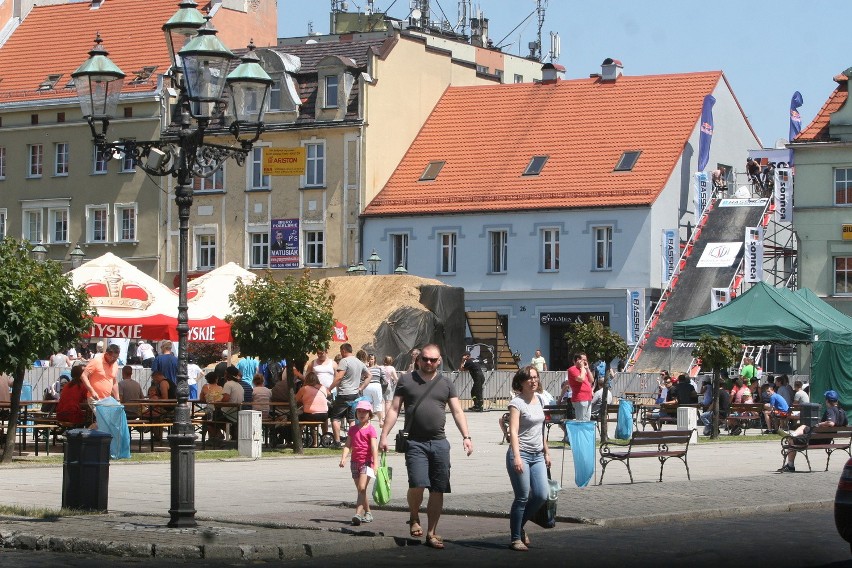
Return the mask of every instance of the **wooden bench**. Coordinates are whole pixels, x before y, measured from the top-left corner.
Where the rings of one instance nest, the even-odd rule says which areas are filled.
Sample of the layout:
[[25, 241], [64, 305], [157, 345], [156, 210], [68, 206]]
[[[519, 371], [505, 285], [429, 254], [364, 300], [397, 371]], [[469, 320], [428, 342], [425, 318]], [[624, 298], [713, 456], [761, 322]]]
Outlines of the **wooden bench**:
[[627, 445], [610, 443], [603, 444], [600, 449], [600, 463], [602, 467], [599, 485], [603, 482], [606, 466], [613, 461], [625, 463], [632, 484], [634, 482], [630, 465], [630, 459], [649, 458], [657, 458], [660, 462], [660, 482], [662, 481], [663, 469], [666, 461], [671, 458], [678, 458], [685, 464], [688, 479], [691, 479], [687, 460], [688, 449], [694, 430], [676, 430], [672, 431], [635, 431]]
[[26, 439], [27, 431], [31, 431], [33, 437], [35, 457], [39, 455], [39, 441], [44, 440], [46, 454], [49, 456], [50, 448], [50, 438], [55, 435], [60, 428], [59, 424], [54, 421], [43, 421], [27, 424], [17, 424], [16, 429], [19, 436], [19, 454], [23, 454], [26, 444]]
[[[299, 424], [302, 432], [304, 447], [330, 447], [333, 442], [333, 437], [329, 435], [320, 435], [319, 431], [325, 423], [317, 421], [300, 421]], [[288, 419], [262, 420], [264, 444], [268, 447], [275, 447], [275, 430], [279, 428], [291, 428], [291, 423]], [[270, 437], [273, 443], [270, 446]]]
[[720, 419], [720, 423], [725, 420], [731, 435], [737, 435], [741, 432], [745, 435], [746, 429], [753, 428], [761, 429], [761, 417], [764, 407], [763, 403], [740, 403], [731, 405], [728, 416], [724, 419]]
[[818, 426], [810, 429], [801, 436], [788, 435], [781, 438], [782, 467], [786, 461], [786, 457], [790, 451], [803, 453], [810, 471], [812, 471], [808, 455], [809, 450], [825, 450], [827, 457], [824, 471], [828, 471], [831, 455], [835, 451], [840, 450], [846, 452], [851, 458], [850, 447], [852, 443], [852, 426], [833, 427], [825, 426]]
[[677, 425], [677, 408], [682, 407], [693, 408], [698, 414], [699, 405], [695, 403], [690, 404], [676, 405], [669, 405], [664, 408], [667, 414], [664, 416], [654, 416], [654, 413], [661, 409], [662, 405], [652, 404], [654, 405], [642, 405], [638, 411], [639, 418], [639, 422], [642, 426], [643, 431], [647, 424], [651, 424], [653, 428], [654, 422], [659, 423], [660, 429], [665, 424], [670, 424]]

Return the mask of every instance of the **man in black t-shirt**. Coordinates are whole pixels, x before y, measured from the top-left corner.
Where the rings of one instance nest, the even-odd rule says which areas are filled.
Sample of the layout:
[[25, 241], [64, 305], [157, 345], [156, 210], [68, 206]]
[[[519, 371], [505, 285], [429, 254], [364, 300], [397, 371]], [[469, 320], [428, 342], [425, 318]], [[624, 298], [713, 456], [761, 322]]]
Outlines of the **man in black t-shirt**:
[[470, 353], [464, 353], [460, 368], [469, 372], [472, 380], [471, 392], [472, 406], [469, 410], [475, 412], [481, 412], [484, 410], [483, 405], [483, 389], [485, 378], [480, 364], [470, 357]]
[[[822, 417], [822, 421], [815, 426], [820, 427], [848, 426], [848, 419], [845, 410], [839, 406], [839, 398], [838, 393], [834, 390], [829, 390], [824, 393], [826, 403], [826, 407]], [[807, 425], [802, 425], [794, 431], [790, 433], [794, 440], [794, 446], [805, 446], [810, 427]], [[785, 463], [778, 472], [795, 472], [795, 468], [794, 464], [797, 451], [789, 448]], [[820, 440], [821, 443], [830, 443], [832, 440]]]

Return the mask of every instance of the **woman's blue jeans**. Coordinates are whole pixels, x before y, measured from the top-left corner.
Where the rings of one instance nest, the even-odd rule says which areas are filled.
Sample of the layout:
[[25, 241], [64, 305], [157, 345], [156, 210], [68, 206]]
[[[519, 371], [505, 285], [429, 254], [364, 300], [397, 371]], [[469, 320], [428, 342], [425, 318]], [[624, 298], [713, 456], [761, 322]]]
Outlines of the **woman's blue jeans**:
[[506, 457], [506, 466], [515, 496], [510, 510], [510, 532], [512, 541], [521, 540], [521, 533], [524, 526], [547, 499], [549, 491], [546, 466], [543, 452], [530, 452], [520, 451], [520, 456], [524, 465], [522, 473], [518, 473], [514, 467], [514, 456], [510, 447]]

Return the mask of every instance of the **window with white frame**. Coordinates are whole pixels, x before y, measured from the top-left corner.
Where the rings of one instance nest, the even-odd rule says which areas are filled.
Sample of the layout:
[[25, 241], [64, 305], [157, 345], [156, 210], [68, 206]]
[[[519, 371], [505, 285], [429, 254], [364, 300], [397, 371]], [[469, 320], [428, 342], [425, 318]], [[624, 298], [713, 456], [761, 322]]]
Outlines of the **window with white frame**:
[[322, 266], [324, 262], [324, 231], [305, 231], [305, 239], [304, 262], [306, 266]]
[[[122, 152], [122, 172], [135, 172], [136, 162], [132, 152]], [[132, 139], [123, 139], [122, 142], [132, 142]]]
[[6, 177], [6, 148], [1, 146], [0, 147], [0, 180], [5, 179]]
[[196, 238], [197, 249], [196, 247], [197, 270], [208, 270], [216, 267], [217, 247], [215, 234], [198, 234]]
[[250, 233], [250, 266], [254, 268], [259, 268], [268, 267], [269, 263], [269, 253], [270, 247], [269, 234], [268, 230], [263, 232], [254, 232]]
[[324, 108], [335, 108], [339, 106], [338, 99], [338, 85], [339, 83], [337, 75], [329, 75], [325, 77], [325, 93]]
[[270, 88], [269, 97], [269, 111], [276, 111], [281, 110], [281, 99], [282, 75], [271, 75], [273, 82]]
[[137, 217], [138, 211], [136, 203], [132, 204], [116, 204], [115, 208], [116, 226], [116, 240], [123, 242], [133, 242], [137, 241]]
[[547, 272], [555, 272], [559, 270], [559, 230], [554, 228], [541, 229], [542, 263], [542, 271]]
[[32, 243], [41, 243], [43, 239], [42, 234], [42, 209], [24, 209], [22, 217], [22, 238]]
[[249, 186], [251, 190], [266, 190], [270, 189], [270, 175], [263, 175], [263, 156], [264, 148], [255, 146], [252, 150], [250, 166], [250, 172], [251, 178]]
[[33, 144], [28, 146], [28, 177], [34, 178], [43, 176], [43, 171], [44, 149], [42, 144]]
[[325, 186], [325, 142], [320, 142], [316, 143], [305, 143], [306, 153], [306, 162], [305, 185], [309, 187]]
[[5, 238], [7, 235], [7, 209], [3, 208], [5, 209], [0, 209], [0, 238]]
[[440, 274], [456, 274], [457, 232], [445, 232], [439, 233], [440, 247]]
[[490, 260], [489, 273], [503, 273], [507, 272], [508, 242], [508, 231], [504, 230], [489, 231], [490, 247]]
[[594, 253], [595, 257], [594, 266], [595, 270], [608, 270], [612, 269], [612, 246], [613, 228], [610, 226], [593, 227], [594, 243]]
[[54, 175], [59, 176], [67, 176], [69, 172], [69, 143], [55, 143], [55, 166]]
[[834, 295], [852, 295], [852, 257], [834, 257]]
[[834, 181], [835, 203], [837, 205], [848, 205], [852, 204], [852, 168], [836, 168], [834, 171]]
[[224, 180], [225, 178], [224, 165], [218, 169], [209, 177], [205, 177], [195, 176], [193, 179], [193, 188], [195, 192], [218, 191], [224, 191]]
[[390, 236], [392, 251], [392, 260], [390, 268], [391, 273], [400, 266], [408, 270], [408, 257], [409, 233], [391, 234]]
[[53, 243], [68, 243], [69, 208], [56, 208], [48, 210], [49, 225], [48, 242]]
[[92, 243], [104, 243], [108, 241], [109, 215], [109, 209], [107, 205], [92, 205], [87, 207], [86, 216], [87, 214], [87, 242]]
[[98, 174], [103, 174], [107, 173], [108, 169], [108, 165], [107, 153], [103, 150], [95, 147], [93, 157], [93, 173]]

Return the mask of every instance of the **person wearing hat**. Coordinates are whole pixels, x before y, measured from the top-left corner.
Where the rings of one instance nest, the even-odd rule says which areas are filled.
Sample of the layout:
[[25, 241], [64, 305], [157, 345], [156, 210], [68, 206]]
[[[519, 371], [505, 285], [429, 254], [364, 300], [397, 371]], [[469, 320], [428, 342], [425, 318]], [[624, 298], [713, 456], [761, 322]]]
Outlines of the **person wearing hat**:
[[373, 516], [370, 510], [367, 488], [371, 479], [375, 477], [375, 469], [378, 463], [378, 434], [371, 422], [373, 414], [373, 406], [370, 400], [362, 399], [355, 405], [356, 423], [350, 427], [339, 465], [344, 468], [347, 457], [351, 450], [350, 470], [357, 490], [357, 496], [355, 514], [352, 518], [352, 525], [356, 526], [373, 521]]
[[[834, 390], [829, 390], [824, 393], [826, 403], [826, 407], [821, 420], [816, 426], [822, 427], [848, 426], [848, 421], [845, 410], [839, 404], [839, 398], [838, 393]], [[787, 453], [785, 464], [777, 471], [782, 472], [795, 472], [795, 458], [797, 454], [797, 450], [791, 449]], [[806, 425], [801, 425], [795, 431], [789, 434], [797, 441], [801, 441], [801, 445], [804, 446], [806, 440], [805, 436], [810, 432], [810, 426]]]

